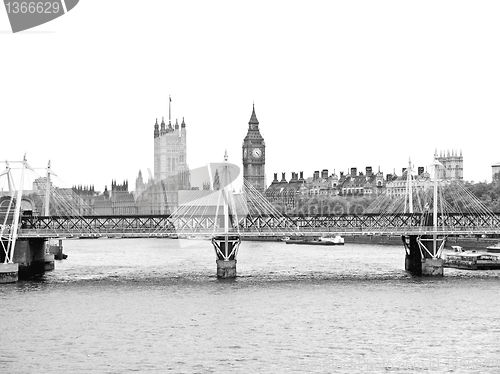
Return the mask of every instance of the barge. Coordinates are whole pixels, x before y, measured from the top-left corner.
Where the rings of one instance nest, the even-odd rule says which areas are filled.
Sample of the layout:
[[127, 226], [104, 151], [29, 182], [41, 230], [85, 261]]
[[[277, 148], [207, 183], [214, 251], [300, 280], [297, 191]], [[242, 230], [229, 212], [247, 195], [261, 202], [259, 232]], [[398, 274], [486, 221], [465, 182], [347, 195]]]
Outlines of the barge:
[[489, 270], [500, 269], [500, 254], [494, 253], [470, 251], [465, 251], [459, 246], [452, 246], [454, 252], [446, 253], [443, 259], [444, 261], [444, 267], [468, 270]]

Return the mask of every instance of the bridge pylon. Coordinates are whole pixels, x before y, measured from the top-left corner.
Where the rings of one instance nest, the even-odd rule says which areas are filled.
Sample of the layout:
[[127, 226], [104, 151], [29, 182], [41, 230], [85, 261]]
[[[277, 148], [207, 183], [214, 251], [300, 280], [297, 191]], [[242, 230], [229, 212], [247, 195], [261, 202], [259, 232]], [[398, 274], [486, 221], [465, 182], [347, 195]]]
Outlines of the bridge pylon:
[[[405, 261], [405, 269], [414, 275], [422, 276], [443, 276], [443, 261], [441, 254], [447, 237], [438, 237], [437, 233], [438, 227], [438, 185], [437, 174], [438, 168], [443, 166], [436, 159], [432, 164], [434, 171], [433, 202], [432, 213], [428, 212], [422, 222], [424, 226], [432, 226], [434, 230], [433, 235], [411, 235], [407, 238], [403, 236], [403, 240], [406, 252]], [[411, 163], [410, 161], [408, 172], [408, 188], [411, 192]], [[410, 206], [409, 204], [410, 213], [413, 213], [412, 198], [410, 193]]]
[[[217, 275], [218, 278], [236, 278], [236, 257], [241, 241], [239, 232], [234, 232], [234, 219], [238, 222], [235, 204], [233, 195], [230, 189], [231, 183], [233, 179], [231, 174], [237, 174], [238, 171], [233, 168], [228, 162], [227, 150], [226, 150], [222, 167], [218, 169], [220, 177], [220, 189], [218, 194], [217, 213], [221, 200], [223, 205], [223, 235], [214, 235], [211, 240], [216, 253]], [[214, 186], [213, 180], [210, 185]]]
[[236, 278], [236, 264], [237, 262], [236, 257], [237, 253], [241, 240], [239, 235], [230, 235], [226, 234], [224, 235], [214, 236], [212, 239], [212, 243], [216, 252], [217, 276], [219, 278]]
[[4, 196], [0, 201], [0, 283], [11, 283], [16, 282], [20, 279], [25, 279], [42, 274], [46, 271], [54, 269], [54, 260], [53, 255], [47, 254], [45, 250], [47, 239], [43, 237], [19, 238], [19, 230], [23, 225], [23, 211], [21, 205], [23, 198], [23, 192], [26, 170], [34, 171], [28, 164], [25, 155], [22, 161], [10, 161], [13, 163], [22, 163], [20, 181], [17, 189], [15, 188], [11, 171], [8, 161], [5, 172], [0, 173], [0, 177], [6, 176], [8, 181], [9, 189], [9, 196]]

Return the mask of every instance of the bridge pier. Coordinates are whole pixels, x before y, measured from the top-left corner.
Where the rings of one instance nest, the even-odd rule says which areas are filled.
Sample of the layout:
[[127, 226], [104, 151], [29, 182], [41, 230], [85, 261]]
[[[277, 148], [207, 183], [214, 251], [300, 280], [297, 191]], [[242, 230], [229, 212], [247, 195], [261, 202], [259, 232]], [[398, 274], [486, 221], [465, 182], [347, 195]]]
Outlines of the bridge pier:
[[42, 275], [47, 271], [54, 270], [54, 255], [46, 252], [46, 248], [47, 238], [32, 238], [30, 239], [19, 239], [16, 241], [12, 263], [3, 263], [5, 256], [4, 251], [0, 252], [0, 283], [8, 283], [31, 278], [35, 276]]
[[18, 281], [19, 265], [16, 263], [1, 263], [0, 266], [0, 284], [10, 283], [14, 283]]
[[421, 253], [417, 241], [417, 235], [409, 235], [409, 243], [404, 235], [403, 240], [405, 247], [406, 251], [405, 262], [405, 270], [409, 272], [413, 275], [417, 275], [418, 276], [422, 275], [422, 262]]
[[236, 276], [236, 262], [237, 264], [236, 256], [241, 240], [239, 235], [220, 235], [212, 238], [212, 242], [217, 256], [216, 262], [217, 266], [217, 277], [222, 279], [235, 278]]
[[[406, 249], [405, 264], [405, 270], [416, 276], [443, 276], [444, 273], [443, 260], [439, 258], [434, 258], [426, 251], [421, 249], [417, 240], [418, 236], [416, 235], [409, 235], [409, 241], [403, 235], [403, 240]], [[431, 253], [433, 253], [433, 236], [421, 236], [421, 242], [426, 249]]]
[[444, 275], [444, 271], [443, 260], [439, 258], [434, 259], [430, 258], [424, 258], [426, 259], [422, 259], [422, 275], [427, 276], [442, 276]]
[[226, 279], [227, 278], [235, 278], [236, 276], [236, 260], [218, 260], [220, 259], [216, 260], [217, 266], [217, 277], [220, 278]]
[[[13, 262], [19, 265], [19, 279], [27, 279], [35, 276], [44, 274], [46, 270], [46, 262], [48, 262], [48, 267], [50, 267], [50, 258], [46, 260], [45, 251], [45, 247], [47, 239], [43, 238], [32, 238], [34, 239], [22, 240], [17, 240], [14, 252]], [[52, 267], [53, 265], [53, 257], [52, 259]]]
[[[441, 258], [434, 258], [429, 254], [434, 252], [434, 241], [439, 239], [431, 235], [424, 235], [420, 237], [420, 241], [427, 250], [427, 251], [423, 250], [424, 258], [422, 258], [422, 275], [429, 276], [443, 276], [444, 272], [443, 261]], [[437, 248], [437, 242], [436, 245]]]

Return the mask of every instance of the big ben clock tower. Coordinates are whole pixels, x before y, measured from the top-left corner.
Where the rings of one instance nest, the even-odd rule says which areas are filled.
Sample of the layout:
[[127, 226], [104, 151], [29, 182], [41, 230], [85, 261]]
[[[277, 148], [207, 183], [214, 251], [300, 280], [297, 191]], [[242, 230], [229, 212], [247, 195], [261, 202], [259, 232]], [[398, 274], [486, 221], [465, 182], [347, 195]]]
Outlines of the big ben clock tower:
[[253, 186], [258, 191], [262, 194], [264, 193], [266, 187], [265, 182], [265, 142], [259, 130], [259, 124], [255, 112], [255, 108], [253, 105], [253, 109], [249, 123], [248, 131], [246, 136], [244, 139], [242, 148], [243, 162], [243, 178]]

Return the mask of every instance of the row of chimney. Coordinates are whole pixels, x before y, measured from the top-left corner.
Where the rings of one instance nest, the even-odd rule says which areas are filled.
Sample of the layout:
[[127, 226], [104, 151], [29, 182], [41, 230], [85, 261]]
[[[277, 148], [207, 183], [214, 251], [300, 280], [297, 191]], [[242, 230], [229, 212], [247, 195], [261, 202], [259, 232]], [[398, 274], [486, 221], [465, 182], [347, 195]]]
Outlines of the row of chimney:
[[[292, 172], [292, 177], [291, 181], [302, 181], [304, 180], [303, 176], [303, 172], [301, 170], [300, 174], [300, 178], [298, 173]], [[373, 169], [370, 165], [365, 168], [366, 176], [373, 176]], [[329, 175], [328, 173], [328, 169], [323, 169], [321, 172], [321, 179], [328, 179]], [[358, 176], [356, 167], [352, 167], [354, 168], [350, 168], [350, 177], [354, 177]], [[313, 181], [320, 179], [320, 171], [315, 171], [313, 174]], [[418, 167], [418, 175], [422, 175], [425, 171], [425, 167]], [[285, 175], [287, 173], [282, 173], [282, 178], [281, 182], [287, 182]], [[277, 182], [277, 173], [274, 173], [274, 182]], [[407, 168], [402, 168], [402, 173], [406, 172]], [[344, 172], [340, 172], [342, 178], [343, 176]], [[362, 173], [359, 174], [362, 175]]]

